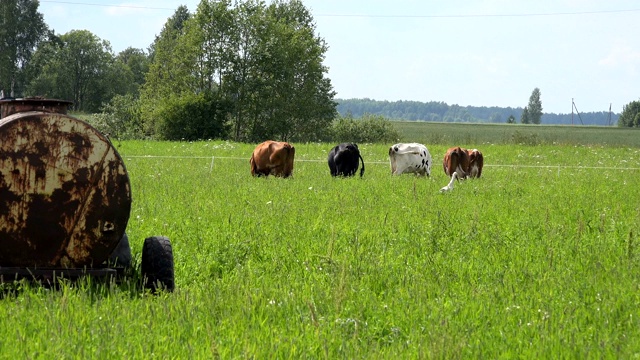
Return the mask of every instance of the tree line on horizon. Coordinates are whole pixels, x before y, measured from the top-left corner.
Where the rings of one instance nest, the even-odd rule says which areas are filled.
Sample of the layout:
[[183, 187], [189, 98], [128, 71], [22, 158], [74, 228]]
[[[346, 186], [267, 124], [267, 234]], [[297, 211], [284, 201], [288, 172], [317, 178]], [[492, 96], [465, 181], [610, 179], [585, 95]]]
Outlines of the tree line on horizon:
[[[519, 123], [523, 114], [524, 108], [488, 106], [462, 106], [455, 104], [450, 105], [444, 102], [434, 101], [423, 102], [417, 101], [400, 100], [396, 101], [378, 100], [366, 98], [358, 99], [336, 99], [338, 113], [342, 116], [350, 115], [357, 118], [366, 114], [380, 115], [393, 120], [416, 121], [486, 123], [508, 123], [510, 118]], [[606, 112], [594, 112], [567, 114], [542, 113], [540, 124], [575, 125], [594, 125], [599, 126], [618, 125], [619, 114]]]

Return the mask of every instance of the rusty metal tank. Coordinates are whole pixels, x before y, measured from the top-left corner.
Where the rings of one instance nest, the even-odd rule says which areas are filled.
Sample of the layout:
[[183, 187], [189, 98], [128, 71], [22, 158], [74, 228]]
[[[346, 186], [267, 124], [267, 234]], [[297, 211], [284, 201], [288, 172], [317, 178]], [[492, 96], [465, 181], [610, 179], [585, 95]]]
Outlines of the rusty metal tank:
[[101, 264], [107, 259], [124, 234], [131, 208], [131, 194], [129, 178], [122, 159], [108, 139], [89, 124], [79, 119], [66, 115], [70, 101], [50, 99], [25, 98], [19, 99], [0, 100], [0, 267], [88, 267]]

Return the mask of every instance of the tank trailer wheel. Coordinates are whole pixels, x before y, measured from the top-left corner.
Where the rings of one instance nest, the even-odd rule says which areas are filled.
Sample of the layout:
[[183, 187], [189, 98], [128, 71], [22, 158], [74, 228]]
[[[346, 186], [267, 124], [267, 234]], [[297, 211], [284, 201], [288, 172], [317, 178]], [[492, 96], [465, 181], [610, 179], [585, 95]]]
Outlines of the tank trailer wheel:
[[141, 265], [141, 274], [144, 287], [155, 292], [159, 290], [173, 291], [175, 289], [174, 270], [174, 264], [172, 248], [170, 241], [167, 237], [161, 236], [154, 236], [145, 239], [142, 250]]
[[107, 264], [110, 266], [122, 267], [128, 270], [131, 266], [132, 260], [132, 254], [130, 245], [126, 231], [118, 244], [109, 257]]

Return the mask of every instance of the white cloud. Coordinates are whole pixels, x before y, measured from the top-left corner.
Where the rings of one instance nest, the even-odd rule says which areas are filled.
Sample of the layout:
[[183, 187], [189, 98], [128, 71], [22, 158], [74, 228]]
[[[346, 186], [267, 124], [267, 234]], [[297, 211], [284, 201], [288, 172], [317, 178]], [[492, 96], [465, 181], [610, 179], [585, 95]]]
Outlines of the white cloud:
[[618, 77], [622, 76], [624, 78], [640, 76], [640, 50], [637, 49], [625, 42], [616, 42], [612, 47], [607, 56], [599, 61], [598, 65], [606, 68], [612, 71], [618, 71], [619, 73]]
[[635, 49], [631, 46], [624, 42], [620, 41], [613, 45], [613, 46], [606, 57], [600, 60], [598, 64], [602, 65], [614, 67], [622, 65], [629, 65], [633, 66], [640, 65], [640, 50]]
[[131, 5], [123, 4], [123, 6], [111, 6], [107, 7], [104, 11], [107, 15], [119, 17], [120, 16], [128, 16], [145, 13], [145, 9], [134, 7]]

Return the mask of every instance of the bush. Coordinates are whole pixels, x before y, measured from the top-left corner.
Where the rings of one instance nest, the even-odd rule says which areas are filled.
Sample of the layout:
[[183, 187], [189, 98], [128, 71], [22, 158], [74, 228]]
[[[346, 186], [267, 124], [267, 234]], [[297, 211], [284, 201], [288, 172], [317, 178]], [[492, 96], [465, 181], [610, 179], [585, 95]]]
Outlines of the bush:
[[379, 115], [365, 114], [359, 119], [354, 119], [350, 114], [344, 117], [340, 117], [332, 123], [331, 136], [331, 140], [338, 142], [373, 143], [392, 142], [397, 141], [400, 136], [398, 132], [395, 128], [392, 122]]
[[142, 122], [140, 114], [138, 100], [130, 94], [125, 95], [117, 95], [113, 97], [109, 103], [103, 105], [102, 112], [94, 115], [86, 120], [101, 132], [112, 138], [123, 140], [134, 139], [140, 139], [144, 137], [144, 133], [142, 130]]
[[156, 111], [157, 117], [155, 125], [155, 133], [159, 139], [168, 140], [187, 140], [224, 139], [228, 136], [229, 126], [227, 120], [227, 115], [229, 112], [230, 106], [228, 102], [222, 100], [218, 100], [207, 94], [187, 94], [180, 96], [173, 96], [167, 99], [165, 103]]

